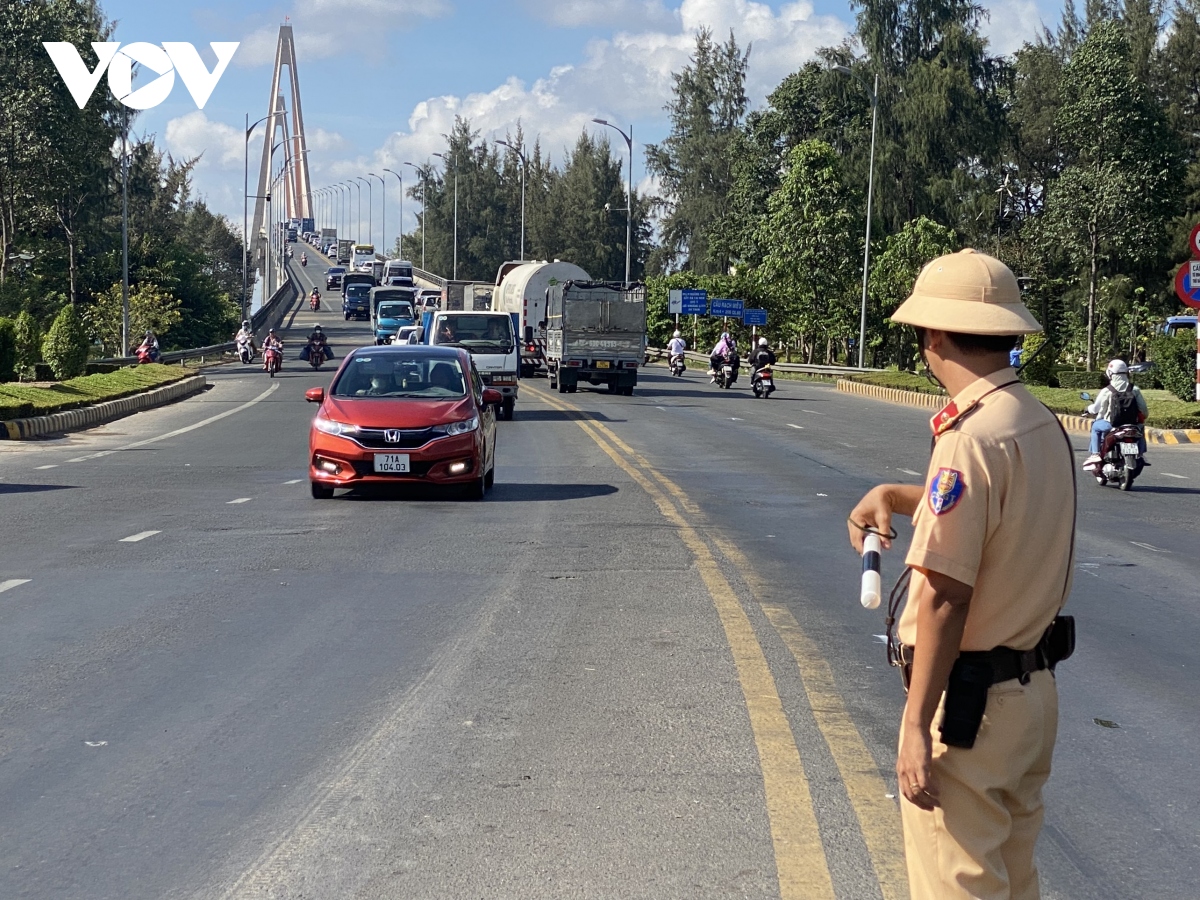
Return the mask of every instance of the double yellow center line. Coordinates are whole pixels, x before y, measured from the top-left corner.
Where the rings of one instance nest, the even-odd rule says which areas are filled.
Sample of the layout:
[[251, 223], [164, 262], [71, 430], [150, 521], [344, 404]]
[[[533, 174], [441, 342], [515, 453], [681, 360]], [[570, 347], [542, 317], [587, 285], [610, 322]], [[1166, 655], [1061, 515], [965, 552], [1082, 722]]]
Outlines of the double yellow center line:
[[532, 389], [539, 399], [569, 416], [608, 457], [650, 496], [662, 516], [674, 526], [692, 556], [726, 634], [740, 682], [759, 759], [782, 900], [834, 900], [834, 883], [801, 754], [761, 643], [741, 600], [723, 573], [717, 553], [736, 571], [797, 663], [812, 712], [836, 766], [854, 812], [884, 900], [903, 900], [908, 897], [898, 808], [886, 795], [887, 786], [835, 686], [832, 670], [787, 607], [765, 601], [768, 592], [739, 548], [707, 527], [707, 541], [692, 523], [703, 523], [703, 513], [680, 488], [602, 423], [584, 419], [579, 408], [540, 389]]

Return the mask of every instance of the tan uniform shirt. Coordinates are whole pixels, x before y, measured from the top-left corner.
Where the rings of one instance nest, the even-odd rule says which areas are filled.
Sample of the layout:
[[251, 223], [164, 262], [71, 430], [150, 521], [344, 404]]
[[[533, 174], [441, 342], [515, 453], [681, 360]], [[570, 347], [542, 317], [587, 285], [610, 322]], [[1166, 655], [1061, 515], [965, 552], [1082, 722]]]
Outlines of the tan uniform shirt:
[[[940, 573], [973, 587], [961, 650], [988, 650], [1001, 645], [1024, 651], [1034, 647], [1059, 610], [1069, 589], [1073, 562], [1074, 470], [1072, 452], [1055, 417], [1018, 382], [1013, 371], [1007, 368], [974, 382], [932, 419], [935, 441], [924, 497], [913, 518], [915, 532], [906, 562], [909, 566]], [[900, 620], [899, 637], [904, 644], [920, 646], [915, 598], [920, 571], [913, 572], [914, 588]]]

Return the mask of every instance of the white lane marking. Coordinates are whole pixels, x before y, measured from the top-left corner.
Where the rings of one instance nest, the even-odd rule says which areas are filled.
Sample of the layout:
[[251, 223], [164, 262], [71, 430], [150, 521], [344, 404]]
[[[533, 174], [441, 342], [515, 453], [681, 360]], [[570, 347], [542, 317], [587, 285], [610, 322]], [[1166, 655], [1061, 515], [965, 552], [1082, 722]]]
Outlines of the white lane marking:
[[841, 446], [843, 446], [849, 449], [856, 449], [856, 445], [851, 445], [847, 443], [843, 442], [839, 442]]
[[32, 579], [11, 579], [0, 582], [0, 593], [1, 593], [30, 582]]
[[139, 542], [147, 538], [162, 533], [158, 530], [148, 530], [122, 539], [118, 542]]
[[802, 409], [801, 411], [809, 414], [821, 416], [827, 415], [824, 413], [815, 411], [807, 409]]
[[194, 424], [151, 438], [129, 444], [116, 448], [86, 455], [68, 460], [73, 463], [87, 461], [103, 457], [121, 451], [133, 449], [162, 441], [193, 431], [242, 411], [260, 402], [278, 389], [280, 385], [276, 384], [272, 386], [255, 398], [230, 410], [215, 415]]
[[1171, 551], [1156, 547], [1150, 544], [1141, 542], [1130, 541], [1131, 544], [1150, 551], [1158, 553], [1170, 553]]
[[799, 430], [803, 430], [803, 426], [796, 425], [794, 424], [788, 423], [787, 426], [788, 427]]
[[884, 634], [875, 634], [871, 636], [876, 640], [876, 642], [883, 644], [887, 644], [887, 636]]
[[48, 465], [38, 466], [36, 470], [45, 470], [52, 469], [58, 467], [58, 464], [50, 464]]
[[292, 485], [301, 483], [303, 479], [294, 479], [282, 483], [285, 485]]
[[921, 473], [911, 470], [903, 468], [899, 468], [898, 471], [911, 476], [916, 477], [922, 477]]
[[1190, 477], [1171, 473], [1163, 472], [1162, 474], [1167, 477], [1183, 480], [1188, 480]]
[[658, 406], [654, 407], [658, 410], [663, 411], [667, 411], [665, 407]]
[[730, 421], [743, 421], [743, 419], [734, 417], [731, 417]]
[[248, 502], [250, 502], [253, 498], [246, 497], [233, 500], [227, 502], [227, 505], [231, 505], [242, 504]]

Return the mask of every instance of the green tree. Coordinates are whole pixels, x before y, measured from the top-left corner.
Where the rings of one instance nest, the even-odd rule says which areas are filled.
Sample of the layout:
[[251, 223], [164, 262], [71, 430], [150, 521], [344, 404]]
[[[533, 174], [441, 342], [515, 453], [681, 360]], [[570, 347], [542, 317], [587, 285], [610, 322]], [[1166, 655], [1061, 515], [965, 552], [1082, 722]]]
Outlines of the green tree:
[[655, 267], [665, 271], [683, 269], [699, 273], [726, 272], [730, 259], [714, 257], [710, 250], [709, 232], [722, 216], [733, 181], [730, 148], [734, 143], [749, 104], [744, 85], [748, 53], [741, 52], [732, 33], [724, 45], [714, 44], [711, 31], [703, 28], [697, 35], [695, 50], [687, 67], [673, 75], [674, 93], [667, 106], [672, 131], [662, 143], [646, 147], [646, 169], [659, 179], [661, 197], [659, 201], [661, 246], [655, 257]]
[[1176, 139], [1166, 123], [1162, 111], [1133, 72], [1130, 47], [1120, 23], [1101, 20], [1094, 25], [1063, 73], [1063, 101], [1056, 124], [1070, 162], [1050, 188], [1047, 199], [1045, 236], [1081, 274], [1086, 288], [1086, 363], [1089, 371], [1094, 363], [1098, 288], [1103, 274], [1118, 274], [1112, 266], [1131, 266], [1161, 258], [1166, 247], [1167, 228], [1179, 198], [1179, 156]]
[[21, 311], [15, 322], [16, 366], [18, 377], [22, 379], [31, 379], [35, 377], [36, 366], [41, 360], [42, 333], [37, 321], [28, 311]]
[[[183, 319], [180, 300], [166, 293], [154, 283], [147, 282], [130, 288], [129, 297], [129, 324], [130, 344], [134, 346], [146, 330], [153, 330], [163, 346], [167, 345], [167, 336]], [[99, 343], [105, 356], [120, 355], [123, 314], [122, 284], [115, 283], [84, 311], [84, 325], [91, 339]]]
[[857, 260], [861, 252], [860, 223], [854, 212], [859, 198], [843, 185], [839, 158], [827, 143], [806, 140], [792, 149], [787, 158], [787, 168], [778, 190], [771, 195], [758, 242], [764, 251], [761, 265], [755, 270], [765, 292], [784, 305], [785, 314], [781, 330], [786, 338], [799, 339], [810, 362], [823, 344], [825, 360], [833, 358], [835, 342], [846, 341], [855, 331], [857, 306], [851, 299], [859, 270]]
[[62, 309], [54, 321], [43, 342], [42, 355], [59, 381], [82, 375], [86, 369], [89, 347], [89, 341], [81, 318], [74, 305], [68, 305]]

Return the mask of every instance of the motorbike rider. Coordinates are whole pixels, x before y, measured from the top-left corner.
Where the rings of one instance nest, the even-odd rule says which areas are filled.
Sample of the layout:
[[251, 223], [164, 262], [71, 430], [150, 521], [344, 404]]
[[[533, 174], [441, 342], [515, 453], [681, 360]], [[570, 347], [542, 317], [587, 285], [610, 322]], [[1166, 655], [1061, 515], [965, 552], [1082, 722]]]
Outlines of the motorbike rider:
[[244, 320], [241, 324], [241, 329], [235, 334], [235, 344], [237, 345], [239, 354], [243, 345], [248, 345], [252, 356], [256, 351], [254, 333], [251, 324], [248, 320]]
[[142, 351], [146, 353], [151, 362], [157, 362], [161, 355], [158, 341], [152, 330], [148, 329], [145, 333], [144, 339], [138, 349], [139, 355]]
[[668, 363], [673, 363], [676, 357], [680, 357], [686, 352], [686, 341], [683, 339], [680, 331], [676, 330], [673, 334], [672, 338], [668, 343], [667, 352], [668, 350]]
[[758, 340], [757, 349], [750, 358], [750, 362], [752, 370], [752, 374], [765, 366], [772, 366], [776, 363], [776, 359], [775, 355], [769, 346], [767, 338], [761, 336]]
[[306, 267], [308, 259], [306, 252], [302, 252], [301, 257], [301, 263], [302, 267]]
[[314, 286], [311, 292], [310, 297], [310, 302], [315, 305], [319, 305], [321, 299], [321, 295], [317, 287]]
[[320, 325], [319, 324], [314, 326], [312, 333], [308, 336], [307, 344], [302, 354], [302, 358], [307, 360], [311, 352], [318, 352], [325, 356], [326, 359], [332, 359], [332, 352], [327, 343], [327, 339]]
[[274, 350], [282, 354], [283, 348], [283, 344], [277, 335], [275, 329], [271, 328], [264, 340], [262, 349], [264, 360], [263, 369], [267, 371], [267, 354], [269, 350]]
[[716, 382], [716, 374], [727, 358], [736, 355], [736, 342], [728, 332], [723, 332], [717, 344], [710, 355], [711, 368], [709, 373], [712, 377], [712, 383]]
[[[1102, 462], [1101, 451], [1105, 435], [1116, 427], [1141, 424], [1148, 417], [1148, 405], [1139, 388], [1130, 379], [1128, 365], [1120, 358], [1110, 361], [1104, 372], [1110, 384], [1101, 390], [1095, 400], [1087, 409], [1088, 414], [1094, 415], [1097, 420], [1093, 423], [1090, 445], [1090, 456], [1083, 462], [1083, 468], [1089, 468]], [[1144, 435], [1139, 437], [1139, 451], [1144, 454], [1147, 450]]]

